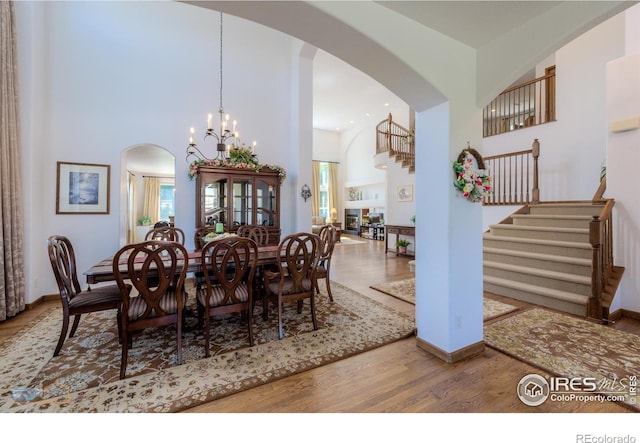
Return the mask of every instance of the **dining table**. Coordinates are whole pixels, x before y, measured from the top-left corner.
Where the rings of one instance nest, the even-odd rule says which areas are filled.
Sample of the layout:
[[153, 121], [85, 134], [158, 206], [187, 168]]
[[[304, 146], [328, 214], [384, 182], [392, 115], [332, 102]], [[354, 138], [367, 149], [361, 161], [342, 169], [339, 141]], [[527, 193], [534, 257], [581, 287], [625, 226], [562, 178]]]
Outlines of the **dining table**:
[[[84, 274], [88, 285], [111, 281], [115, 280], [113, 269], [113, 258], [107, 258], [100, 261], [84, 272]], [[278, 245], [258, 246], [258, 258], [257, 262], [258, 266], [273, 264], [277, 264], [277, 257]], [[186, 258], [187, 266], [187, 272], [193, 272], [200, 271], [202, 267], [201, 254], [201, 250], [193, 250], [188, 252], [188, 257]], [[126, 263], [121, 263], [121, 271], [126, 277]]]

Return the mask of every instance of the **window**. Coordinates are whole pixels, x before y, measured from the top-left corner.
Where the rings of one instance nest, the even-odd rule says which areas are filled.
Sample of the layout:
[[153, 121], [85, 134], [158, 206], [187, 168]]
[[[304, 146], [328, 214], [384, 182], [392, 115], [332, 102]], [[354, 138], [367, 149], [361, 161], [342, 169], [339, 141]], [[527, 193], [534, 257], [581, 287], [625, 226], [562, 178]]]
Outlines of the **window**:
[[160, 184], [159, 209], [159, 220], [169, 220], [170, 215], [172, 218], [175, 214], [175, 184]]

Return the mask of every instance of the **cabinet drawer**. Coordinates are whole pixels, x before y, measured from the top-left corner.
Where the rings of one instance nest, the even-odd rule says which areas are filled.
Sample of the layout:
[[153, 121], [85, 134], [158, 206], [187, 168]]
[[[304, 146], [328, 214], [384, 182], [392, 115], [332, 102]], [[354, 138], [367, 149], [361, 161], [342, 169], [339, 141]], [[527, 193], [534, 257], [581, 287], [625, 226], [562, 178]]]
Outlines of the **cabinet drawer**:
[[400, 235], [409, 235], [413, 236], [414, 234], [414, 229], [407, 228], [405, 229], [403, 228], [398, 230]]

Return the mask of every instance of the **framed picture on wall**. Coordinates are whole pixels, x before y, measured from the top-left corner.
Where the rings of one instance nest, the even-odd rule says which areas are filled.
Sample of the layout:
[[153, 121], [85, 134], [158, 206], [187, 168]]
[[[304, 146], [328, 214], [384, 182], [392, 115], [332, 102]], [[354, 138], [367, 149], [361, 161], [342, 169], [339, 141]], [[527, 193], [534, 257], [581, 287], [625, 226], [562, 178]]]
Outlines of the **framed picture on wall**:
[[109, 214], [110, 188], [110, 165], [79, 163], [57, 162], [56, 205], [56, 214]]
[[401, 202], [412, 202], [413, 200], [413, 185], [399, 185], [401, 186], [397, 186], [396, 201]]

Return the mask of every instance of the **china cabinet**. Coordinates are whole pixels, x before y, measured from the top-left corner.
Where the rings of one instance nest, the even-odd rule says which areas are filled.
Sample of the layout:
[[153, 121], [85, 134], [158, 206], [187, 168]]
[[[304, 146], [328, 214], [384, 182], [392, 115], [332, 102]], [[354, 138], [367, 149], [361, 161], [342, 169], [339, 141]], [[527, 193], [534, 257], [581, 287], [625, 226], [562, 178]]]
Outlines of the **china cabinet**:
[[277, 172], [267, 169], [257, 172], [239, 168], [199, 166], [196, 178], [196, 228], [207, 226], [216, 226], [221, 223], [225, 231], [234, 233], [241, 225], [264, 225], [269, 231], [269, 244], [278, 244], [280, 239], [280, 180]]

